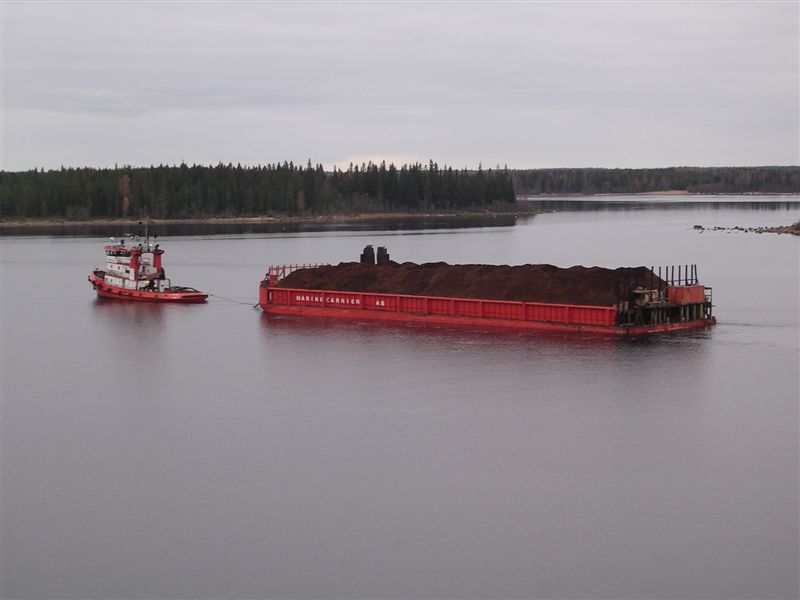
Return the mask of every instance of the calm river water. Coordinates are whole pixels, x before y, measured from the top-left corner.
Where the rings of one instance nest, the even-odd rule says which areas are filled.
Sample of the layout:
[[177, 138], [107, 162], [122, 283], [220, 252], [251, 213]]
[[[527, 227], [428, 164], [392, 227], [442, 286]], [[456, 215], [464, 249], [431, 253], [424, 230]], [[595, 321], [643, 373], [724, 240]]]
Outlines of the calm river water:
[[[735, 197], [673, 202], [674, 198], [541, 202], [542, 215], [509, 222], [363, 225], [316, 231], [311, 228], [196, 230], [162, 238], [166, 268], [173, 281], [214, 293], [206, 306], [150, 306], [96, 300], [85, 277], [101, 261], [106, 234], [2, 237], [2, 592], [2, 598], [789, 598], [798, 597], [798, 430], [798, 238], [785, 235], [694, 231], [691, 227], [784, 225], [800, 219], [797, 196], [748, 202]], [[713, 287], [717, 328], [636, 341], [601, 338], [267, 318], [252, 308], [267, 263], [355, 260], [365, 244], [386, 245], [394, 260], [620, 266], [697, 263], [702, 282]]]

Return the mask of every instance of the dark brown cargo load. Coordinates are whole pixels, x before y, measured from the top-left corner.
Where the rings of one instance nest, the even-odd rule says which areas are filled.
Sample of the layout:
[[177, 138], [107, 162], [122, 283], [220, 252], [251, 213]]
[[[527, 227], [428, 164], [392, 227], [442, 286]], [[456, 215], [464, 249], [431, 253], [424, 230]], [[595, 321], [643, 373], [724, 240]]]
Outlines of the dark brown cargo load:
[[449, 297], [597, 306], [611, 306], [629, 299], [632, 290], [638, 287], [649, 289], [666, 288], [666, 284], [645, 267], [629, 267], [613, 269], [577, 266], [566, 268], [545, 264], [532, 264], [516, 266], [496, 265], [451, 265], [443, 262], [419, 264], [407, 262], [401, 264], [390, 262], [384, 265], [348, 263], [296, 270], [280, 281], [278, 287], [302, 289]]

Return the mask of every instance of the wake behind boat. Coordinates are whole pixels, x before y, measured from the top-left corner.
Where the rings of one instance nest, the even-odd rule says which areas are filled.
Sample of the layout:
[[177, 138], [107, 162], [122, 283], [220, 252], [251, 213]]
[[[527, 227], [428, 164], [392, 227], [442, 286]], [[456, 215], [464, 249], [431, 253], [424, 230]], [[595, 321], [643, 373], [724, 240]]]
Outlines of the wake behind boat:
[[112, 238], [112, 245], [105, 245], [106, 264], [104, 269], [95, 268], [87, 278], [100, 298], [150, 302], [199, 303], [205, 302], [208, 295], [191, 287], [174, 286], [166, 276], [162, 261], [164, 251], [159, 244], [151, 243], [148, 235], [143, 243], [138, 237], [131, 237], [131, 244], [127, 246], [124, 237], [117, 241]]

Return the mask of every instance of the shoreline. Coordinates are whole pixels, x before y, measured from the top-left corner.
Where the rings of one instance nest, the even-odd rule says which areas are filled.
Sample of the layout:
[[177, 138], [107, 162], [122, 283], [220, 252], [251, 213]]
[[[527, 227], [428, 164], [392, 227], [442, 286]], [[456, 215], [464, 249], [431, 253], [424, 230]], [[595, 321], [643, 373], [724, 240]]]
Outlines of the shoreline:
[[[241, 217], [216, 216], [201, 218], [185, 218], [149, 219], [152, 226], [167, 225], [208, 225], [219, 224], [242, 225], [277, 224], [319, 224], [336, 223], [343, 224], [369, 222], [387, 220], [418, 220], [436, 218], [461, 218], [466, 219], [531, 216], [539, 213], [527, 204], [538, 200], [578, 198], [587, 200], [621, 196], [632, 199], [657, 196], [684, 197], [716, 197], [720, 195], [758, 198], [762, 197], [789, 196], [800, 197], [799, 193], [771, 193], [765, 192], [733, 194], [694, 194], [684, 190], [671, 190], [659, 192], [647, 192], [616, 194], [550, 194], [519, 196], [515, 210], [477, 210], [422, 212], [385, 212], [347, 213], [316, 215], [268, 215]], [[27, 228], [91, 227], [138, 226], [144, 220], [137, 218], [106, 218], [73, 220], [45, 218], [39, 219], [0, 219], [0, 232], [7, 229]]]
[[[252, 224], [339, 223], [343, 224], [387, 220], [423, 219], [438, 218], [487, 218], [527, 216], [537, 214], [526, 206], [513, 211], [479, 211], [407, 213], [367, 213], [291, 216], [287, 215], [275, 216], [223, 217], [219, 216], [203, 218], [171, 219], [149, 219], [150, 226], [169, 225], [197, 225], [222, 224], [245, 225]], [[0, 220], [0, 229], [35, 227], [53, 228], [71, 226], [136, 226], [142, 223], [144, 219], [128, 218], [103, 218], [82, 220], [48, 219]]]
[[780, 235], [784, 234], [800, 236], [800, 221], [789, 225], [782, 226], [746, 227], [748, 228], [738, 226], [726, 227], [719, 226], [709, 227], [705, 227], [701, 225], [696, 225], [692, 228], [700, 233], [711, 232], [721, 232], [730, 233], [734, 232], [764, 234], [765, 233], [772, 233]]

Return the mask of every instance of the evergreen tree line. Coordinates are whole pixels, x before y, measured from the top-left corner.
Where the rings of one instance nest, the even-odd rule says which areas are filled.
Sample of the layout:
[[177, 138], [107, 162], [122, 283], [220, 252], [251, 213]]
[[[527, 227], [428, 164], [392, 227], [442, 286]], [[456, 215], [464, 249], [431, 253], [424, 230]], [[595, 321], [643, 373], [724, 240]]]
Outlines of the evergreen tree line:
[[634, 193], [682, 190], [692, 193], [712, 194], [729, 193], [800, 193], [800, 167], [789, 167], [719, 167], [707, 168], [685, 167], [642, 169], [606, 169], [588, 168], [519, 170], [513, 172], [516, 192], [521, 195], [558, 194]]
[[128, 217], [140, 218], [147, 212], [152, 218], [191, 218], [219, 216], [288, 215], [378, 211], [417, 211], [497, 206], [515, 202], [512, 176], [508, 170], [457, 170], [439, 167], [434, 161], [401, 166], [369, 163], [326, 172], [321, 165], [312, 166], [310, 160], [306, 166], [289, 163], [250, 167], [238, 165], [125, 167], [112, 169], [68, 168], [48, 171], [0, 172], [0, 213], [3, 218], [48, 218], [79, 219]]

